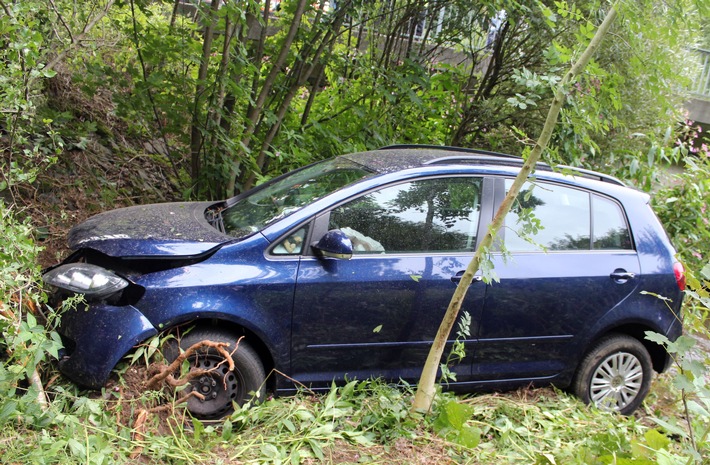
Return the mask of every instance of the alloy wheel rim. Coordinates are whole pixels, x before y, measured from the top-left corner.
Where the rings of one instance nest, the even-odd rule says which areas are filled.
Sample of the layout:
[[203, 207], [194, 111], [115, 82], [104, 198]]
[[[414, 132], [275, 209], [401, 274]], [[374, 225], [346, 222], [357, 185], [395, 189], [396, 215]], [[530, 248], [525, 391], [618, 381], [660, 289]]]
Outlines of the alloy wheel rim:
[[607, 356], [596, 368], [591, 379], [590, 388], [590, 399], [597, 407], [612, 410], [620, 410], [632, 403], [638, 396], [641, 390], [643, 379], [643, 368], [639, 359], [633, 354], [626, 352], [620, 352]]

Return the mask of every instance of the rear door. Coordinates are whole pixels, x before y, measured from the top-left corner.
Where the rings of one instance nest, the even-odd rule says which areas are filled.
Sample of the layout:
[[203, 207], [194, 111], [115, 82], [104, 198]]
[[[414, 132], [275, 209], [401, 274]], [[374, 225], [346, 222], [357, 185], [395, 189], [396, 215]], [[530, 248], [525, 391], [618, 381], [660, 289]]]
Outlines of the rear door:
[[[558, 184], [529, 184], [521, 193], [501, 232], [501, 240], [509, 255], [507, 259], [501, 252], [493, 256], [495, 271], [500, 280], [489, 286], [484, 310], [479, 325], [479, 344], [471, 375], [477, 380], [540, 379], [552, 377], [567, 367], [574, 355], [577, 336], [630, 294], [638, 291], [635, 277], [639, 274], [639, 262], [631, 240], [625, 216], [620, 205], [612, 199]], [[497, 198], [502, 198], [513, 183], [511, 179], [498, 179]]]
[[[369, 193], [335, 208], [321, 220], [328, 221], [327, 229], [340, 229], [351, 238], [355, 251], [351, 260], [303, 258], [298, 272], [293, 319], [292, 372], [295, 378], [315, 386], [328, 384], [335, 378], [349, 377], [417, 380], [430, 346], [456, 286], [457, 278], [469, 263], [477, 243], [481, 204], [482, 178], [454, 177], [429, 179], [392, 185]], [[467, 347], [467, 358], [454, 364], [460, 382], [469, 379], [474, 340], [485, 290], [483, 283], [473, 283], [463, 306], [473, 319], [464, 328], [469, 334], [462, 337]]]

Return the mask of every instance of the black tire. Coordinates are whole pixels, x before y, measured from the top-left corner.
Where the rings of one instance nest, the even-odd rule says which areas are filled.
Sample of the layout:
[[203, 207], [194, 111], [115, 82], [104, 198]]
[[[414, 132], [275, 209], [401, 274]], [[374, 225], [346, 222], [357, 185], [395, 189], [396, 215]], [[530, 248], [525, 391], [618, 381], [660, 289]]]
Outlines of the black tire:
[[641, 342], [630, 336], [619, 334], [611, 334], [597, 341], [584, 357], [579, 365], [572, 386], [574, 393], [583, 401], [588, 404], [592, 404], [599, 408], [616, 411], [624, 415], [628, 415], [638, 408], [648, 394], [653, 374], [651, 358], [648, 352]]
[[[225, 348], [232, 356], [235, 368], [231, 373], [227, 364], [223, 363], [224, 357], [212, 348], [201, 348], [195, 355], [189, 358], [191, 369], [201, 369], [212, 370], [207, 374], [193, 380], [185, 392], [197, 391], [205, 396], [204, 401], [194, 396], [187, 401], [187, 408], [195, 418], [209, 420], [222, 418], [233, 411], [233, 402], [242, 405], [253, 397], [254, 392], [258, 399], [263, 399], [265, 394], [265, 372], [260, 358], [253, 348], [243, 339], [235, 350], [239, 337], [227, 331], [211, 329], [195, 329], [180, 339], [179, 346], [183, 351], [195, 344], [204, 341], [209, 341], [229, 344]], [[177, 342], [165, 348], [164, 354], [169, 363], [178, 357]]]

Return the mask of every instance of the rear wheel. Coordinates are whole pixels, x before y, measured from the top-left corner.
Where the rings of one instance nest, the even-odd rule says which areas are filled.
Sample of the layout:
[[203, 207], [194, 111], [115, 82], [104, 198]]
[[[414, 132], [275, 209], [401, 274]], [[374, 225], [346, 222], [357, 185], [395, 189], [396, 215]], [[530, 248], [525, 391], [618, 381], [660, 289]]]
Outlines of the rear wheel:
[[593, 404], [599, 408], [613, 410], [625, 415], [629, 414], [639, 407], [648, 393], [652, 377], [652, 365], [650, 356], [647, 350], [639, 341], [629, 336], [620, 334], [613, 334], [600, 339], [585, 356], [579, 366], [572, 386], [576, 395], [586, 403]]
[[[233, 411], [233, 401], [240, 405], [252, 398], [253, 393], [263, 399], [265, 392], [265, 375], [263, 365], [258, 355], [250, 345], [243, 340], [236, 345], [239, 338], [230, 332], [208, 329], [195, 329], [180, 339], [179, 346], [183, 351], [200, 342], [207, 341], [228, 344], [225, 348], [231, 355], [235, 368], [231, 372], [223, 356], [213, 348], [202, 348], [189, 358], [191, 372], [195, 369], [205, 370], [206, 373], [192, 380], [186, 392], [194, 391], [202, 395], [204, 399], [193, 396], [187, 402], [188, 410], [196, 417], [202, 419], [220, 419]], [[176, 360], [178, 353], [176, 344], [166, 349], [166, 358], [170, 361]]]

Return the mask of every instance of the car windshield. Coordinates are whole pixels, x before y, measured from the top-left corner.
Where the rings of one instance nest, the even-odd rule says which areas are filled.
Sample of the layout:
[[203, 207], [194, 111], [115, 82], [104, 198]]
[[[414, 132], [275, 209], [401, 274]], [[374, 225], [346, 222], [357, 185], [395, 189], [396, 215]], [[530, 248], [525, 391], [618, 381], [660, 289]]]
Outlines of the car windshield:
[[235, 237], [242, 237], [262, 229], [266, 226], [297, 211], [304, 206], [341, 188], [373, 174], [360, 165], [345, 159], [339, 158], [324, 161], [293, 172], [285, 177], [269, 184], [238, 200], [222, 212], [222, 218], [225, 233]]

